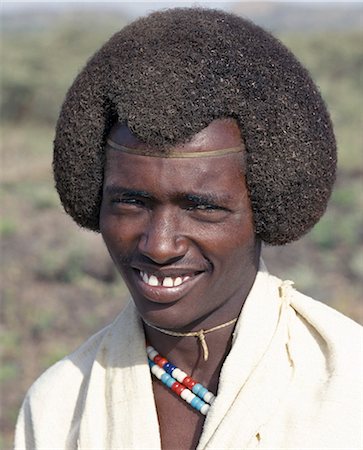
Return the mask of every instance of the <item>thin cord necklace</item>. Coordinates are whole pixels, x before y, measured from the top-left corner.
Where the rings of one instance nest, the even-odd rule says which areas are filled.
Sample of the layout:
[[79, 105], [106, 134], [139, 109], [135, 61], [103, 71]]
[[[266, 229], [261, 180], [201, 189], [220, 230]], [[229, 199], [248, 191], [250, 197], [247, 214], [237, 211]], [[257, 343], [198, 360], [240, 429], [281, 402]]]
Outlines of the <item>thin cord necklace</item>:
[[214, 331], [216, 331], [229, 326], [235, 323], [239, 318], [235, 318], [220, 325], [211, 328], [206, 330], [202, 329], [198, 331], [194, 332], [186, 332], [184, 333], [180, 332], [176, 332], [160, 328], [151, 324], [143, 318], [145, 324], [154, 329], [165, 334], [176, 337], [197, 337], [200, 343], [203, 350], [203, 355], [204, 361], [207, 361], [209, 356], [209, 350], [206, 341], [205, 335]]

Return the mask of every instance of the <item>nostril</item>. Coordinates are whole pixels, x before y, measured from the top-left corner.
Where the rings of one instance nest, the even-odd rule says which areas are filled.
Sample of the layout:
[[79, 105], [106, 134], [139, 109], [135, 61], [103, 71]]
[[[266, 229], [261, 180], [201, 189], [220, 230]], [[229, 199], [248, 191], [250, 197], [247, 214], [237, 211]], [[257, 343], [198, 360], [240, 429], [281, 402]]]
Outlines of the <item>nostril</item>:
[[170, 263], [171, 262], [176, 261], [185, 256], [188, 249], [188, 244], [187, 239], [174, 232], [168, 231], [157, 232], [148, 230], [150, 231], [141, 236], [138, 247], [140, 253], [147, 257], [154, 262], [160, 264]]
[[171, 265], [179, 261], [185, 256], [185, 255], [184, 251], [183, 253], [178, 255], [167, 253], [163, 253], [149, 252], [139, 248], [139, 251], [144, 258], [144, 260], [150, 263], [150, 264], [163, 266], [164, 265]]

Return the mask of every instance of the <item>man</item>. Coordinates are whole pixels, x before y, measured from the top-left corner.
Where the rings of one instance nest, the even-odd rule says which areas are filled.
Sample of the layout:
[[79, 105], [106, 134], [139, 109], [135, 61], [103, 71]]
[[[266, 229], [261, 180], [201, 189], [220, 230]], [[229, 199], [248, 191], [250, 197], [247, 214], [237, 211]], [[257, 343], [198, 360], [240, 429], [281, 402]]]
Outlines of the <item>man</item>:
[[325, 209], [335, 177], [336, 152], [331, 123], [322, 100], [308, 73], [282, 44], [255, 25], [233, 15], [204, 9], [176, 9], [153, 14], [132, 24], [111, 38], [91, 59], [72, 85], [61, 111], [55, 140], [54, 169], [57, 188], [65, 209], [79, 225], [101, 233], [114, 262], [130, 290], [132, 301], [112, 324], [91, 338], [83, 346], [48, 370], [32, 387], [24, 402], [17, 425], [16, 448], [109, 449], [276, 448], [360, 448], [361, 430], [359, 348], [361, 341], [360, 327], [335, 311], [295, 291], [290, 284], [269, 275], [260, 258], [261, 241], [276, 245], [296, 240], [318, 221]]

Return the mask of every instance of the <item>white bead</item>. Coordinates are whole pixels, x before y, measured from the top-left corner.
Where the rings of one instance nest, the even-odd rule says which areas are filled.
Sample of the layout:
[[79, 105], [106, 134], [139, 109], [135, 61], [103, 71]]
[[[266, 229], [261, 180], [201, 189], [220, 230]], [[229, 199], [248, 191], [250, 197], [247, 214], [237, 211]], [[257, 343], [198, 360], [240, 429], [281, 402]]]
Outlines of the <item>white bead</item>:
[[158, 366], [157, 365], [153, 365], [151, 368], [151, 371], [155, 376], [158, 370]]
[[201, 407], [200, 411], [203, 415], [207, 415], [208, 411], [209, 411], [210, 405], [206, 404], [205, 404]]
[[182, 399], [186, 401], [187, 397], [188, 397], [190, 392], [192, 392], [188, 389], [184, 389], [181, 393], [180, 396]]
[[179, 372], [180, 372], [180, 369], [176, 368], [172, 371], [171, 376], [177, 380], [178, 381], [177, 377]]
[[149, 357], [152, 361], [158, 354], [158, 352], [157, 351], [153, 349], [154, 350], [151, 350], [148, 354]]
[[161, 379], [161, 377], [165, 372], [164, 370], [157, 365], [154, 365], [151, 369], [152, 373], [159, 379]]
[[147, 346], [146, 350], [148, 354], [152, 351], [156, 351], [155, 350], [152, 346]]
[[186, 397], [186, 401], [190, 404], [192, 401], [196, 396], [196, 395], [192, 393], [192, 392], [188, 390], [188, 395]]
[[158, 366], [158, 371], [157, 376], [160, 380], [161, 378], [161, 376], [166, 373], [165, 370], [159, 367]]
[[210, 404], [212, 403], [215, 397], [212, 393], [208, 391], [204, 396], [203, 399], [204, 401]]
[[176, 379], [179, 383], [181, 382], [180, 378], [180, 374], [183, 372], [178, 368], [175, 368], [172, 372], [172, 377]]
[[[186, 373], [181, 370], [177, 368], [173, 371], [173, 375], [172, 375], [179, 383], [183, 383], [182, 382], [187, 375]], [[177, 370], [177, 372], [174, 377], [174, 372], [176, 372]]]

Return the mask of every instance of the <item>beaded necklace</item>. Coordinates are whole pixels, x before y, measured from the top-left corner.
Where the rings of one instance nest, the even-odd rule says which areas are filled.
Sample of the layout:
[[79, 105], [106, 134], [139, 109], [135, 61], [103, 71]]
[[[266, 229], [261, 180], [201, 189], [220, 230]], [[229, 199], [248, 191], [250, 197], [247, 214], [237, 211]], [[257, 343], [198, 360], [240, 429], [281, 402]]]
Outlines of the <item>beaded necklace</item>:
[[192, 407], [204, 415], [207, 415], [209, 409], [215, 398], [214, 394], [202, 385], [171, 363], [165, 358], [161, 357], [155, 349], [151, 346], [147, 346], [146, 350], [148, 357], [148, 361], [152, 374], [181, 398], [187, 402]]

